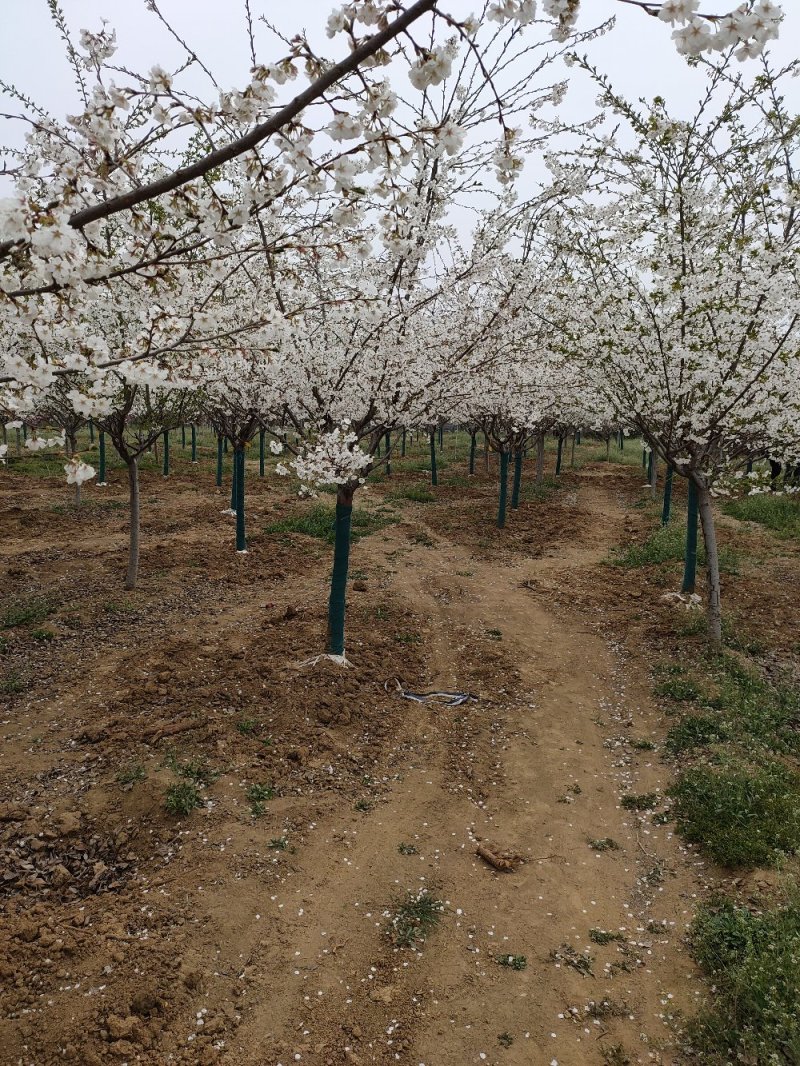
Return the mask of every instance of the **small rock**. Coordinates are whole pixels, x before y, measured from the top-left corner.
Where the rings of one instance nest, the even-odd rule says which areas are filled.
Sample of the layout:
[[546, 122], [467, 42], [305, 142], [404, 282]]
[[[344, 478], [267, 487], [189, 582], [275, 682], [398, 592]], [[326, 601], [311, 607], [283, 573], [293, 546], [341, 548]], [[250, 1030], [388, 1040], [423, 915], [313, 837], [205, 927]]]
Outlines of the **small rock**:
[[56, 887], [61, 887], [69, 883], [73, 878], [73, 876], [69, 870], [62, 864], [58, 864], [53, 868], [51, 882]]

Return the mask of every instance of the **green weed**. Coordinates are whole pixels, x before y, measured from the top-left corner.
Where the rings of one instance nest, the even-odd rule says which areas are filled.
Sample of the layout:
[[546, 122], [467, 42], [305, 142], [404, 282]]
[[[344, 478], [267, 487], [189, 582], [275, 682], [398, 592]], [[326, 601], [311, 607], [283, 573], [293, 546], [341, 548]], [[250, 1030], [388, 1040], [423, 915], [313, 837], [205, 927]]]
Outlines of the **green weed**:
[[275, 797], [275, 791], [270, 785], [255, 783], [248, 788], [245, 795], [250, 805], [251, 813], [257, 817], [264, 813], [266, 807], [266, 803]]
[[627, 794], [622, 796], [620, 800], [620, 805], [623, 809], [639, 811], [650, 810], [657, 806], [661, 801], [661, 797], [658, 793], [653, 792], [641, 794]]
[[387, 934], [394, 945], [400, 947], [414, 948], [420, 943], [424, 942], [428, 936], [439, 925], [444, 908], [444, 903], [435, 897], [430, 890], [424, 888], [416, 891], [408, 891], [404, 897], [398, 897], [394, 899], [390, 910]]
[[147, 775], [144, 766], [139, 763], [135, 763], [125, 768], [118, 773], [116, 779], [119, 784], [124, 786], [133, 784], [145, 780]]
[[26, 602], [11, 604], [4, 608], [0, 618], [0, 628], [6, 629], [11, 628], [36, 625], [46, 620], [54, 611], [56, 607], [46, 598], [35, 598]]
[[[335, 511], [322, 503], [301, 514], [287, 517], [265, 526], [264, 532], [271, 535], [277, 533], [306, 535], [323, 540], [330, 544], [335, 542]], [[385, 514], [380, 516], [366, 510], [353, 510], [351, 521], [351, 540], [355, 542], [362, 537], [374, 533], [388, 525], [390, 520]]]
[[625, 935], [619, 932], [613, 932], [595, 928], [589, 930], [589, 939], [596, 944], [603, 945], [616, 941], [621, 942], [625, 942]]
[[588, 841], [589, 847], [596, 851], [619, 850], [620, 848], [619, 844], [608, 836], [607, 838], [601, 838], [591, 839]]
[[521, 971], [527, 968], [527, 959], [525, 955], [519, 954], [503, 954], [495, 956], [495, 961], [498, 965], [512, 969], [516, 971]]
[[203, 806], [203, 802], [198, 788], [191, 782], [185, 781], [169, 786], [166, 792], [164, 805], [168, 813], [174, 816], [187, 816], [195, 809]]

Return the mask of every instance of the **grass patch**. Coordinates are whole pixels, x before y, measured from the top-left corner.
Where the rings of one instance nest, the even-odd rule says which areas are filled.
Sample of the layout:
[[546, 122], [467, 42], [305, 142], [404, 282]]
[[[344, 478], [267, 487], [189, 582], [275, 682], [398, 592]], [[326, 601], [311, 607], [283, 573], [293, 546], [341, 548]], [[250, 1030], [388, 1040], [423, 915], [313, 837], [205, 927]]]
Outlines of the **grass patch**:
[[755, 914], [728, 901], [701, 907], [691, 929], [692, 951], [713, 984], [713, 999], [707, 1009], [691, 1022], [688, 1034], [693, 1049], [703, 1054], [705, 1062], [800, 1063], [800, 1013], [796, 1007], [800, 998], [800, 900], [795, 892], [786, 904]]
[[24, 691], [28, 686], [28, 682], [22, 675], [11, 669], [0, 683], [0, 693], [11, 695], [17, 694]]
[[701, 696], [701, 689], [691, 680], [681, 677], [672, 676], [659, 683], [655, 688], [656, 695], [668, 698], [678, 702], [685, 702], [698, 700]]
[[412, 948], [425, 941], [429, 934], [439, 925], [444, 908], [444, 903], [433, 895], [430, 890], [424, 888], [416, 891], [408, 891], [404, 897], [397, 897], [393, 901], [389, 916], [387, 934], [394, 946]]
[[386, 495], [387, 500], [407, 500], [419, 503], [430, 503], [435, 502], [436, 497], [426, 485], [412, 484], [399, 487]]
[[35, 598], [28, 601], [9, 605], [4, 608], [0, 617], [0, 628], [6, 629], [11, 628], [37, 625], [47, 619], [55, 610], [54, 605], [48, 600], [44, 598]]
[[725, 513], [741, 521], [753, 522], [762, 525], [783, 538], [800, 539], [800, 499], [797, 495], [787, 496], [770, 493], [764, 493], [729, 502], [724, 505], [723, 509]]
[[700, 845], [706, 854], [720, 865], [728, 867], [752, 867], [778, 865], [786, 855], [794, 854], [800, 847], [800, 776], [773, 759], [752, 770], [745, 768], [728, 768], [714, 769], [704, 766], [691, 767], [670, 790], [674, 803], [673, 811], [678, 829], [688, 841]]
[[[263, 531], [268, 534], [300, 534], [323, 540], [330, 544], [335, 542], [335, 511], [324, 504], [318, 504], [301, 514], [287, 517], [267, 525]], [[374, 533], [388, 525], [391, 521], [384, 512], [381, 516], [365, 510], [353, 510], [351, 522], [351, 540], [354, 542], [364, 536]]]
[[725, 741], [729, 736], [724, 723], [715, 718], [708, 715], [697, 715], [691, 714], [686, 716], [669, 730], [665, 744], [666, 750], [673, 755], [678, 755], [696, 748]]
[[661, 802], [661, 798], [658, 793], [653, 792], [641, 794], [627, 794], [622, 796], [620, 800], [620, 805], [623, 809], [639, 811], [650, 810], [656, 807]]
[[656, 687], [656, 692], [678, 701], [692, 701], [701, 704], [702, 712], [688, 714], [672, 727], [667, 739], [667, 749], [676, 755], [695, 748], [711, 748], [714, 755], [724, 754], [719, 748], [724, 744], [728, 752], [738, 753], [746, 762], [759, 747], [766, 754], [790, 754], [800, 752], [800, 694], [795, 685], [781, 681], [767, 680], [735, 655], [723, 654], [710, 660], [703, 686], [673, 674]]
[[[625, 549], [617, 549], [613, 552], [609, 561], [614, 565], [629, 569], [671, 563], [684, 562], [685, 530], [678, 522], [664, 527], [660, 526], [641, 544], [634, 544]], [[740, 559], [737, 553], [727, 545], [718, 545], [718, 551], [720, 572], [734, 575], [739, 573]], [[698, 543], [698, 567], [705, 566], [705, 551], [701, 537]]]

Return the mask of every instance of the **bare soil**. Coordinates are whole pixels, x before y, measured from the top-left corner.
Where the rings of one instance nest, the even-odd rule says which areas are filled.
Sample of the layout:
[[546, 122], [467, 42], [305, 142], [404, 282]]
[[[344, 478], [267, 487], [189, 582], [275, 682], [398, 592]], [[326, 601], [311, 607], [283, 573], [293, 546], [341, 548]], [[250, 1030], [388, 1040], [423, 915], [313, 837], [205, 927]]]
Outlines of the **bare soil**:
[[[266, 523], [302, 506], [268, 479], [248, 478], [249, 553], [237, 556], [225, 497], [207, 470], [179, 462], [172, 477], [143, 476], [142, 582], [133, 594], [121, 590], [127, 530], [123, 479], [118, 472], [76, 512], [61, 482], [0, 473], [0, 605], [45, 602], [47, 618], [3, 631], [0, 769], [0, 1064], [42, 1066], [66, 1062], [266, 1066], [364, 1064], [529, 1066], [679, 1062], [679, 1018], [695, 1010], [705, 990], [683, 940], [698, 900], [724, 880], [651, 814], [621, 808], [623, 793], [665, 792], [672, 772], [657, 750], [668, 723], [652, 694], [652, 662], [676, 651], [676, 607], [662, 598], [670, 575], [608, 566], [611, 549], [644, 538], [641, 478], [635, 469], [599, 463], [571, 473], [548, 498], [526, 499], [502, 532], [494, 528], [494, 484], [486, 474], [448, 487], [446, 471], [435, 504], [392, 500], [395, 522], [352, 548], [346, 670], [317, 656], [323, 646], [330, 547], [308, 536], [264, 534]], [[800, 647], [800, 625], [792, 600], [800, 566], [797, 550], [731, 520], [721, 520], [721, 539], [741, 549], [748, 563], [725, 586], [727, 601], [765, 645], [765, 660], [782, 666]], [[418, 951], [394, 945], [385, 930], [396, 899], [425, 887], [445, 903], [441, 924]], [[196, 780], [204, 805], [183, 818], [168, 813], [163, 802], [170, 785]], [[393, 478], [364, 489], [356, 506], [376, 508], [398, 487], [422, 479], [399, 468]], [[397, 686], [414, 691], [459, 690], [475, 698], [458, 706], [404, 700]], [[509, 872], [495, 869], [475, 852], [478, 845], [517, 856]], [[272, 789], [256, 814], [247, 793], [255, 784]], [[605, 944], [590, 940], [590, 929], [614, 934]], [[589, 842], [606, 839], [617, 846], [597, 851]]]

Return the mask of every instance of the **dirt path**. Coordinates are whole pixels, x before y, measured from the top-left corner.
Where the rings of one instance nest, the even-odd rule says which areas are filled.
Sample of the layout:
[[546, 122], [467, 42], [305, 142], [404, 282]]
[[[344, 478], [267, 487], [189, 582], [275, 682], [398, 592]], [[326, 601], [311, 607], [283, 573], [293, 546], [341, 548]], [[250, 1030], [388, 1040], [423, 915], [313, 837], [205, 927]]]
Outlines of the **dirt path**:
[[[296, 667], [320, 632], [329, 558], [318, 542], [297, 564], [297, 547], [263, 540], [244, 560], [229, 556], [229, 529], [214, 516], [190, 538], [171, 531], [175, 513], [200, 508], [195, 490], [177, 493], [152, 540], [165, 572], [143, 580], [164, 603], [162, 636], [147, 649], [137, 646], [133, 621], [121, 636], [96, 630], [97, 644], [57, 680], [56, 697], [31, 700], [8, 725], [7, 756], [36, 774], [24, 796], [34, 812], [64, 793], [73, 827], [94, 820], [125, 841], [138, 825], [144, 835], [130, 845], [163, 863], [155, 873], [119, 873], [126, 896], [90, 897], [54, 918], [43, 903], [15, 939], [15, 959], [37, 952], [35, 985], [13, 964], [0, 974], [17, 984], [24, 1009], [13, 1011], [14, 1053], [1, 1064], [164, 1062], [242, 1066], [339, 1065], [530, 1066], [675, 1062], [670, 1015], [693, 1008], [696, 978], [681, 938], [692, 911], [693, 860], [651, 813], [620, 808], [620, 795], [663, 790], [668, 772], [650, 746], [662, 731], [640, 660], [630, 662], [604, 629], [604, 612], [580, 614], [568, 600], [571, 581], [590, 582], [624, 527], [625, 483], [589, 467], [548, 511], [561, 523], [549, 549], [513, 553], [505, 565], [441, 532], [423, 505], [408, 505], [405, 521], [355, 545], [353, 566], [365, 573], [370, 596], [351, 595], [348, 650], [355, 668]], [[176, 716], [202, 721], [197, 748], [222, 768], [209, 805], [175, 826], [163, 814], [164, 751], [141, 743], [142, 730]], [[394, 947], [384, 933], [393, 899], [427, 888], [445, 904], [440, 926], [419, 952]], [[457, 708], [413, 703], [393, 694], [392, 669], [410, 689], [457, 688], [478, 698]], [[248, 817], [245, 787], [270, 778], [282, 783], [263, 820]], [[474, 853], [478, 841], [523, 857], [512, 873], [496, 872]], [[121, 795], [117, 772], [143, 758], [149, 777]], [[179, 597], [189, 565], [217, 580], [197, 582], [189, 602]], [[52, 811], [35, 815], [36, 830], [56, 824]], [[434, 505], [441, 519], [451, 505], [444, 496]]]
[[[649, 751], [638, 752], [630, 742], [649, 739], [656, 718], [644, 685], [632, 685], [619, 652], [596, 628], [552, 608], [547, 589], [569, 580], [576, 567], [597, 567], [614, 543], [624, 512], [618, 495], [590, 476], [579, 488], [579, 502], [594, 530], [594, 543], [501, 569], [428, 532], [434, 546], [410, 548], [398, 530], [363, 551], [361, 561], [433, 626], [425, 648], [427, 677], [403, 679], [416, 688], [472, 689], [479, 661], [478, 704], [461, 714], [408, 702], [403, 742], [396, 754], [397, 779], [380, 805], [368, 814], [337, 813], [321, 822], [280, 895], [267, 909], [283, 908], [274, 932], [295, 951], [294, 967], [274, 1000], [275, 974], [268, 963], [249, 991], [251, 1007], [236, 1035], [235, 1062], [388, 1063], [399, 1060], [435, 1066], [481, 1063], [576, 1066], [604, 1062], [672, 1062], [670, 1014], [690, 1007], [692, 966], [680, 944], [691, 886], [686, 863], [668, 828], [654, 828], [648, 816], [620, 809], [620, 792], [651, 792], [664, 786], [664, 772]], [[447, 903], [443, 924], [420, 953], [393, 951], [379, 933], [392, 894], [429, 886]], [[495, 873], [474, 854], [477, 839], [519, 853], [526, 860], [514, 873]], [[496, 958], [525, 955], [525, 969], [501, 966]], [[619, 849], [596, 851], [587, 842], [608, 837]], [[590, 941], [591, 929], [612, 934], [606, 945]], [[400, 843], [413, 844], [418, 854], [400, 855]]]

